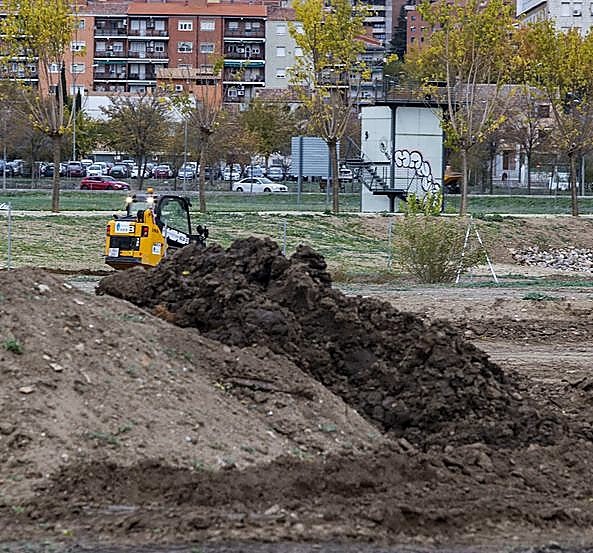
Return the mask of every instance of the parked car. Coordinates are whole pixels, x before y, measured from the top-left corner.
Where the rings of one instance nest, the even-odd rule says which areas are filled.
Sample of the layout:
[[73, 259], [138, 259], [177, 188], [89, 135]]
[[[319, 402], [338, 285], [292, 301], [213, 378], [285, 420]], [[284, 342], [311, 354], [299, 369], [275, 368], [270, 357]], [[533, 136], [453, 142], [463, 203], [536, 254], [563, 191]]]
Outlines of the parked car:
[[341, 167], [339, 170], [339, 178], [340, 182], [345, 183], [351, 183], [353, 180], [353, 173], [351, 169], [345, 167]]
[[0, 176], [3, 176], [6, 170], [6, 176], [13, 176], [13, 173], [14, 174], [12, 165], [6, 161], [6, 165], [4, 160], [0, 160]]
[[82, 159], [81, 162], [81, 164], [87, 168], [90, 166], [94, 163], [94, 161], [90, 159]]
[[244, 173], [244, 177], [262, 177], [266, 176], [264, 170], [261, 166], [257, 165], [247, 165], [245, 168]]
[[153, 170], [153, 177], [158, 179], [161, 178], [172, 178], [174, 175], [172, 170], [170, 166], [166, 164], [162, 164], [156, 166]]
[[86, 176], [86, 168], [81, 162], [77, 161], [69, 161], [66, 168], [66, 177], [82, 177]]
[[21, 159], [16, 159], [7, 163], [12, 167], [12, 176], [30, 176], [30, 171], [27, 171], [27, 165], [25, 161]]
[[284, 171], [282, 167], [278, 166], [272, 166], [268, 168], [267, 175], [268, 178], [275, 181], [280, 181], [284, 180]]
[[272, 192], [287, 192], [288, 188], [284, 185], [275, 182], [266, 177], [248, 177], [243, 179], [242, 179], [233, 184], [232, 190], [238, 192], [251, 192], [256, 193], [263, 192], [267, 193]]
[[[41, 176], [46, 177], [53, 177], [54, 171], [54, 163], [43, 163], [40, 168], [40, 172]], [[60, 168], [59, 172], [60, 176], [66, 176], [67, 164], [63, 163], [60, 163]]]
[[192, 180], [196, 177], [196, 173], [194, 169], [190, 166], [182, 166], [179, 170], [177, 175], [179, 179], [186, 180]]
[[116, 164], [109, 170], [109, 175], [115, 178], [130, 178], [130, 169], [128, 165], [122, 164]]
[[241, 172], [242, 172], [240, 164], [234, 164], [231, 170], [231, 166], [227, 166], [223, 171], [222, 175], [224, 181], [239, 180], [241, 177]]
[[95, 176], [88, 176], [82, 179], [80, 183], [80, 190], [130, 190], [128, 183], [122, 181], [118, 181], [111, 176], [103, 175], [99, 175]]
[[107, 171], [107, 167], [106, 163], [102, 162], [98, 162], [92, 164], [87, 167], [87, 176], [96, 176], [105, 175]]
[[[135, 179], [139, 177], [140, 171], [140, 170], [136, 164], [131, 170], [130, 174], [130, 178], [134, 178]], [[152, 174], [152, 168], [147, 165], [144, 170], [144, 173], [143, 178], [150, 178]]]

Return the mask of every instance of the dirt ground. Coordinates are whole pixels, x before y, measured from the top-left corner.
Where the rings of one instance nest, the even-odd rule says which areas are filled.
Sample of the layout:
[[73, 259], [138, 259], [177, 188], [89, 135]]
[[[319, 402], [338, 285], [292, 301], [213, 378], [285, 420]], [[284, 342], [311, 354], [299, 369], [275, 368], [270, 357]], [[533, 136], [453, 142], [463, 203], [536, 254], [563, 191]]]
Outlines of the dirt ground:
[[306, 247], [287, 260], [269, 240], [236, 241], [227, 251], [212, 245], [205, 252], [187, 248], [152, 271], [118, 273], [101, 280], [98, 296], [80, 290], [67, 279], [34, 268], [0, 272], [0, 541], [6, 551], [47, 547], [106, 551], [117, 546], [132, 551], [159, 543], [162, 551], [503, 551], [585, 551], [593, 546], [593, 346], [591, 342], [593, 293], [585, 276], [569, 285], [565, 273], [509, 265], [512, 256], [493, 255], [499, 275], [530, 275], [541, 283], [527, 288], [522, 280], [505, 279], [505, 286], [482, 285], [491, 278], [483, 269], [456, 288], [352, 284], [336, 288], [321, 257]]

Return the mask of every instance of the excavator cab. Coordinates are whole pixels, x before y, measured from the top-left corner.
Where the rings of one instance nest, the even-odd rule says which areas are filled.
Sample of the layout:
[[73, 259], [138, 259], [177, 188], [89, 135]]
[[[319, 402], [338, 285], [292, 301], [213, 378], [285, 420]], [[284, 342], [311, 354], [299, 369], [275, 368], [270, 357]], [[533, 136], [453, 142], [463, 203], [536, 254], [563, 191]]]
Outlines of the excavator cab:
[[146, 193], [137, 193], [126, 199], [126, 214], [120, 218], [116, 215], [107, 223], [105, 253], [105, 263], [117, 269], [123, 269], [138, 265], [149, 267], [157, 265], [163, 257], [172, 251], [194, 242], [204, 246], [208, 233], [208, 229], [200, 225], [196, 228], [196, 234], [192, 234], [191, 222], [189, 212], [191, 204], [187, 198], [173, 194], [157, 196], [150, 187]]

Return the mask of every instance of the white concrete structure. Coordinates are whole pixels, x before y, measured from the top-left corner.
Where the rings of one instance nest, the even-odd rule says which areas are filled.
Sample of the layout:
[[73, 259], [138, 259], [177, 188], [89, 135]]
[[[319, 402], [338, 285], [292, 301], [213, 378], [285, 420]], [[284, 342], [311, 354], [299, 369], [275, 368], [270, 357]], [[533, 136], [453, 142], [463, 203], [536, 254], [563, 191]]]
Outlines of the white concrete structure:
[[418, 105], [382, 105], [363, 107], [361, 113], [361, 141], [362, 159], [369, 165], [365, 171], [369, 177], [371, 171], [378, 177], [374, 184], [369, 183], [372, 189], [363, 184], [362, 190], [361, 207], [363, 212], [376, 212], [391, 211], [393, 199], [412, 193], [422, 196], [428, 191], [442, 186], [443, 156], [443, 134], [436, 109]]

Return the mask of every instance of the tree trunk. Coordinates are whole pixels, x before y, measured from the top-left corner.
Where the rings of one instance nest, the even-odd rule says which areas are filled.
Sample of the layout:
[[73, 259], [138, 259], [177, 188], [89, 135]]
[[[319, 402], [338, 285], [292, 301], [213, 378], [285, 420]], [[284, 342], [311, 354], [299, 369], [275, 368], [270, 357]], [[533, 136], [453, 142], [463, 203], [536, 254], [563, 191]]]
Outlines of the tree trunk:
[[201, 213], [206, 213], [206, 206], [205, 185], [206, 181], [205, 177], [206, 169], [206, 158], [207, 138], [202, 137], [200, 147], [199, 170], [200, 168], [199, 177], [199, 184], [198, 182], [199, 190], [199, 204]]
[[53, 160], [54, 169], [52, 183], [52, 193], [51, 208], [52, 212], [57, 213], [59, 212], [60, 191], [60, 172], [61, 150], [61, 135], [52, 136]]
[[577, 175], [576, 168], [576, 157], [573, 152], [569, 155], [570, 163], [570, 171], [571, 193], [571, 200], [572, 216], [579, 216], [578, 208], [577, 187], [576, 177]]
[[531, 152], [527, 152], [526, 155], [526, 169], [527, 185], [527, 189], [528, 195], [531, 195]]
[[[328, 147], [331, 167], [332, 203], [332, 210], [334, 214], [339, 214], [339, 173], [337, 153], [337, 141], [328, 141]], [[328, 177], [328, 186], [331, 180]]]
[[459, 214], [460, 216], [464, 216], [467, 214], [468, 202], [468, 171], [467, 154], [467, 150], [464, 148], [460, 150], [462, 159], [462, 183]]
[[144, 182], [144, 174], [146, 166], [145, 155], [141, 155], [136, 157], [138, 169], [138, 175], [137, 179], [138, 185], [138, 190], [142, 190]]

